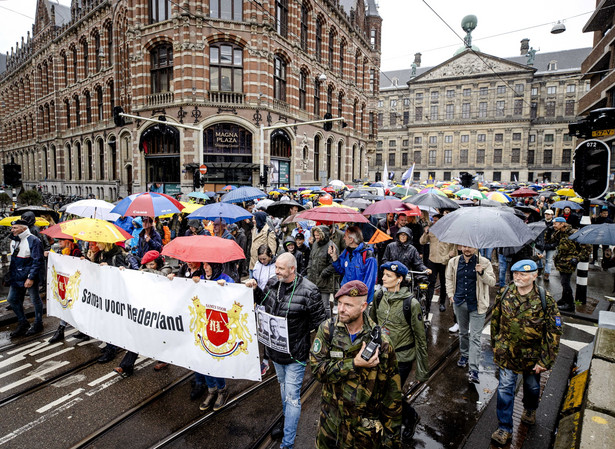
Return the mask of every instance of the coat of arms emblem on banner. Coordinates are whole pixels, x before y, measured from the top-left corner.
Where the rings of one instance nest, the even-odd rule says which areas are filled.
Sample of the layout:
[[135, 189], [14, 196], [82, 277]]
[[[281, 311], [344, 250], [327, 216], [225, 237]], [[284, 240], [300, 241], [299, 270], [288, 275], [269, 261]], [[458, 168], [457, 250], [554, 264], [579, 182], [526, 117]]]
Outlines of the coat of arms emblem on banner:
[[79, 286], [81, 279], [81, 275], [80, 271], [76, 271], [73, 275], [68, 275], [56, 272], [55, 265], [52, 269], [51, 289], [54, 297], [64, 309], [71, 309], [76, 301], [77, 302], [79, 295]]
[[218, 306], [202, 305], [199, 299], [196, 295], [192, 300], [193, 306], [189, 306], [190, 314], [190, 331], [194, 333], [195, 345], [218, 359], [229, 356], [248, 352], [247, 342], [252, 342], [247, 323], [248, 313], [242, 313], [243, 306], [235, 301], [231, 309], [226, 309]]

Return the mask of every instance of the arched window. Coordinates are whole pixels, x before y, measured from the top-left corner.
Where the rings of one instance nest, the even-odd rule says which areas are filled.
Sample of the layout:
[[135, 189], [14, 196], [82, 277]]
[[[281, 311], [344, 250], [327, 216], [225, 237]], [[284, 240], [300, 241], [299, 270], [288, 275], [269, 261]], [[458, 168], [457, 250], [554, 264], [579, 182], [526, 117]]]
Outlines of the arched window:
[[299, 105], [300, 109], [305, 110], [306, 110], [306, 93], [307, 75], [306, 71], [302, 69], [300, 72], [299, 85]]
[[333, 86], [331, 85], [329, 85], [327, 91], [327, 113], [332, 114], [332, 109], [333, 91]]
[[330, 180], [332, 175], [332, 147], [333, 139], [331, 138], [327, 140], [326, 147], [326, 155], [327, 175], [327, 179]]
[[315, 44], [315, 48], [316, 58], [318, 62], [322, 62], [322, 31], [323, 33], [322, 25], [322, 21], [319, 19], [317, 19], [316, 24], [315, 37], [316, 39]]
[[321, 83], [319, 79], [315, 77], [314, 88], [314, 115], [319, 116], [320, 116], [320, 95]]
[[97, 140], [98, 152], [98, 178], [100, 180], [104, 180], [105, 178], [105, 160], [104, 147], [104, 143], [102, 139]]
[[340, 77], [342, 77], [343, 79], [344, 73], [344, 57], [346, 44], [343, 40], [340, 44], [340, 54], [339, 58], [340, 64]]
[[344, 160], [342, 153], [343, 153], [343, 143], [344, 142], [340, 141], [338, 142], [337, 157], [338, 179], [341, 180], [343, 179], [343, 165], [342, 161]]
[[78, 77], [78, 54], [77, 49], [74, 45], [72, 48], [73, 66], [73, 78], [74, 82], [77, 82], [79, 78]]
[[163, 44], [156, 47], [150, 52], [151, 64], [150, 72], [151, 76], [151, 92], [154, 93], [169, 92], [171, 87], [171, 83], [173, 75], [173, 49], [171, 44]]
[[109, 67], [113, 64], [113, 27], [112, 23], [110, 23], [106, 26], [107, 38], [107, 63]]
[[241, 47], [227, 43], [218, 43], [210, 47], [210, 91], [237, 92], [243, 92], [243, 50]]
[[103, 96], [102, 87], [99, 86], [95, 88], [97, 96], [97, 110], [98, 120], [101, 121], [104, 119], [104, 107]]
[[93, 174], [93, 169], [94, 165], [93, 154], [92, 145], [91, 141], [88, 140], [86, 143], [86, 156], [87, 174], [87, 178], [88, 180], [92, 180], [94, 179]]
[[83, 40], [82, 45], [82, 49], [84, 65], [84, 78], [87, 78], [89, 74], [88, 66], [89, 62], [88, 48], [88, 44], [86, 40]]
[[276, 30], [282, 37], [287, 37], [288, 31], [288, 0], [276, 0]]
[[82, 180], [83, 176], [82, 167], [83, 167], [82, 160], [82, 150], [81, 146], [79, 142], [78, 142], [74, 145], [76, 145], [76, 159], [77, 157], [76, 164], [77, 178], [78, 180]]
[[51, 173], [53, 178], [57, 180], [57, 155], [56, 148], [53, 144], [51, 147], [51, 165], [52, 169]]
[[74, 97], [75, 115], [75, 122], [76, 126], [80, 126], [81, 125], [80, 114], [80, 104], [79, 97], [77, 96]]
[[305, 1], [301, 5], [300, 41], [301, 47], [303, 51], [307, 52], [308, 38], [308, 20], [309, 22], [308, 7]]
[[315, 137], [314, 135], [314, 162], [313, 175], [314, 181], [319, 181], [320, 159], [320, 143], [321, 141], [320, 136], [316, 135]]
[[62, 59], [62, 71], [64, 80], [64, 87], [66, 87], [69, 85], [68, 74], [68, 59], [65, 51], [63, 51], [61, 55]]
[[86, 123], [89, 123], [88, 124], [92, 122], [91, 95], [89, 91], [86, 91], [84, 95], [85, 97], [86, 117]]
[[70, 108], [70, 104], [68, 99], [67, 99], [65, 100], [64, 101], [64, 105], [66, 114], [65, 119], [66, 117], [66, 128], [69, 129], [71, 128], [71, 123]]
[[338, 117], [343, 117], [343, 109], [344, 93], [342, 92], [341, 91], [338, 95]]
[[291, 159], [291, 142], [290, 138], [287, 133], [283, 131], [278, 129], [273, 131], [271, 135], [271, 158], [280, 158]]
[[210, 0], [210, 17], [215, 18], [227, 20], [242, 21], [242, 8], [243, 0]]
[[278, 54], [274, 58], [274, 98], [280, 101], [286, 101], [286, 64], [284, 60]]
[[172, 4], [171, 0], [149, 0], [149, 22], [150, 24], [167, 20], [171, 18], [171, 12]]
[[329, 69], [331, 70], [333, 69], [334, 59], [335, 34], [335, 30], [331, 29], [329, 35], [329, 50], [328, 48], [329, 54], [328, 61]]
[[351, 168], [351, 180], [353, 183], [356, 178], [355, 175], [355, 166], [357, 162], [356, 155], [357, 147], [356, 143], [355, 145], [353, 145], [352, 153]]
[[101, 69], [101, 42], [100, 35], [97, 31], [94, 37], [95, 45], [95, 71], [98, 73]]

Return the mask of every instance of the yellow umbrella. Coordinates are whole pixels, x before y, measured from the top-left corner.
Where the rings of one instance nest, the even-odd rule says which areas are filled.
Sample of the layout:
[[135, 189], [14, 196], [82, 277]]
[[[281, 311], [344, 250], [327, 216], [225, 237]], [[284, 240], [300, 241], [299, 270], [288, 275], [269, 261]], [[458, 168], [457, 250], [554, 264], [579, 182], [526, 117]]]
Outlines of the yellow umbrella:
[[[184, 202], [180, 201], [180, 202], [184, 207], [181, 211], [181, 213], [189, 214], [195, 211], [204, 205], [192, 202]], [[175, 214], [173, 213], [162, 215], [158, 217], [160, 218], [170, 218]]]
[[283, 187], [278, 187], [279, 191], [280, 190], [288, 191], [289, 189], [289, 188], [282, 186]]
[[85, 218], [59, 223], [62, 232], [72, 236], [77, 239], [92, 242], [118, 243], [133, 237], [128, 233], [114, 224], [101, 219]]
[[307, 196], [312, 194], [312, 190], [305, 190], [301, 192], [302, 197], [303, 196]]
[[[21, 216], [10, 216], [3, 218], [0, 222], [0, 226], [11, 226], [12, 222], [21, 218]], [[35, 221], [35, 225], [40, 227], [43, 226], [49, 226], [50, 224], [48, 221], [40, 217], [36, 217]]]
[[573, 189], [569, 188], [565, 188], [556, 191], [556, 194], [560, 196], [572, 197], [576, 197], [577, 195], [575, 191]]
[[584, 200], [580, 197], [571, 197], [573, 198], [568, 198], [568, 200], [573, 202], [582, 204]]

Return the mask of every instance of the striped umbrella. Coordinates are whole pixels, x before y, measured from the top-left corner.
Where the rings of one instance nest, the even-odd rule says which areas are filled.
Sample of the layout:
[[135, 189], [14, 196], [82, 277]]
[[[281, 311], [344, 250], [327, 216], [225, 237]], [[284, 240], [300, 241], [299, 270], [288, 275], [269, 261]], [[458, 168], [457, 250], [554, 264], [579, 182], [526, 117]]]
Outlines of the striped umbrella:
[[506, 203], [511, 202], [514, 200], [503, 192], [495, 191], [487, 194], [487, 198], [491, 200], [496, 201], [500, 203]]

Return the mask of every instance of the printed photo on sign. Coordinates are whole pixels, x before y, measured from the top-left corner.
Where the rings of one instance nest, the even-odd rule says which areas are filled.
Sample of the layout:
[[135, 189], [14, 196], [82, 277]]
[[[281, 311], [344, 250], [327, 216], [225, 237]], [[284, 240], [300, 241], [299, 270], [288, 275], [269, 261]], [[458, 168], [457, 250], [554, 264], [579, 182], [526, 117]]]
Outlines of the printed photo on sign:
[[264, 308], [257, 308], [257, 333], [258, 341], [266, 346], [279, 352], [290, 353], [288, 342], [288, 330], [286, 318], [272, 315], [265, 312]]

